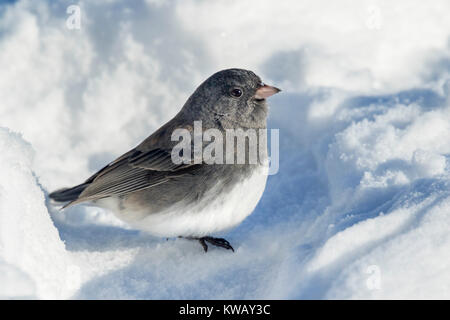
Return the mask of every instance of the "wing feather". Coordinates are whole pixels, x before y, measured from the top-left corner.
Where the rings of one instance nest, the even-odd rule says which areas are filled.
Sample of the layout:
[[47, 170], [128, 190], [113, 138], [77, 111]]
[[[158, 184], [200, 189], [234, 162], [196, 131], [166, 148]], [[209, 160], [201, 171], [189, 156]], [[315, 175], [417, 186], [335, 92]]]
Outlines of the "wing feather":
[[171, 152], [157, 148], [146, 152], [137, 153], [128, 159], [131, 166], [152, 170], [163, 171], [175, 171], [186, 167], [192, 164], [176, 164], [172, 161]]
[[77, 199], [67, 204], [65, 207], [81, 202], [99, 199], [111, 196], [119, 196], [145, 189], [167, 182], [171, 178], [177, 176], [176, 173], [185, 174], [189, 171], [190, 164], [184, 164], [178, 165], [173, 163], [169, 152], [159, 149], [155, 149], [147, 152], [132, 150], [103, 168], [87, 180], [88, 185], [79, 196]]

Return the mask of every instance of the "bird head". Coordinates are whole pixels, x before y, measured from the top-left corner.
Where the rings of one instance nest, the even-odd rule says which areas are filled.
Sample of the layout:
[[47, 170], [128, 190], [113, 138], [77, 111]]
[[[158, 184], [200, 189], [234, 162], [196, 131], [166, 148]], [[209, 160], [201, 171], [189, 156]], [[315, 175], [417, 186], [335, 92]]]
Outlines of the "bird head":
[[201, 121], [208, 126], [212, 126], [219, 125], [224, 128], [265, 128], [268, 111], [266, 100], [269, 97], [281, 91], [281, 90], [275, 87], [267, 85], [262, 82], [261, 78], [251, 71], [242, 69], [225, 69], [214, 74], [207, 79], [199, 86], [188, 100], [183, 108], [183, 112], [193, 120]]

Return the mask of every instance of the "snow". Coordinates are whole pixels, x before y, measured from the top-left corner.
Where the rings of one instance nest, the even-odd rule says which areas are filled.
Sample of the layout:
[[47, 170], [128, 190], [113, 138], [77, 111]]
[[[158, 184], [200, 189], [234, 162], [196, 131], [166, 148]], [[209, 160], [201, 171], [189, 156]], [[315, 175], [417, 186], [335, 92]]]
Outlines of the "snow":
[[[225, 1], [205, 2], [191, 1], [81, 2], [81, 30], [70, 30], [65, 27], [67, 1], [21, 1], [0, 5], [0, 237], [0, 298], [73, 299], [170, 299], [177, 298], [208, 299], [250, 299], [254, 298], [307, 299], [450, 298], [450, 166], [450, 3], [436, 0], [431, 5], [421, 1], [284, 1], [274, 6], [271, 1]], [[212, 248], [206, 255], [198, 243], [179, 238], [159, 239], [133, 229], [103, 209], [78, 205], [61, 212], [48, 202], [48, 191], [79, 183], [109, 161], [124, 153], [173, 116], [196, 86], [211, 73], [231, 66], [252, 69], [268, 83], [283, 88], [283, 92], [270, 98], [269, 128], [280, 128], [280, 172], [269, 177], [263, 197], [252, 215], [235, 229], [225, 234], [237, 252]]]
[[0, 268], [3, 272], [1, 278], [0, 297], [25, 298], [23, 297], [58, 298], [69, 297], [75, 288], [71, 288], [71, 282], [77, 274], [71, 274], [71, 268], [76, 268], [70, 263], [70, 258], [47, 211], [43, 192], [31, 168], [33, 153], [30, 145], [24, 141], [19, 135], [4, 128], [0, 128], [0, 161], [1, 165], [0, 170]]

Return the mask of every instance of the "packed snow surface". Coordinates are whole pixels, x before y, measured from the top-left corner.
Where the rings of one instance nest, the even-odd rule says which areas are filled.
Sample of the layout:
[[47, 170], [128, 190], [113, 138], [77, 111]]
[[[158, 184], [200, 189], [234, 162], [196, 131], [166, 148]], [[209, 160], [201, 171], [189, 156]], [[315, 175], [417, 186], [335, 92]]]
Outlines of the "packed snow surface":
[[[19, 1], [0, 4], [0, 298], [75, 299], [158, 299], [349, 298], [450, 298], [450, 1], [279, 1], [275, 7], [272, 1], [181, 1], [148, 0], [144, 1], [80, 1], [80, 30], [66, 27], [68, 1]], [[182, 238], [160, 239], [138, 231], [115, 219], [111, 213], [95, 207], [77, 206], [61, 211], [48, 203], [48, 191], [80, 183], [97, 169], [132, 148], [176, 113], [199, 83], [217, 71], [231, 66], [253, 70], [269, 84], [282, 88], [283, 92], [270, 98], [269, 128], [279, 129], [280, 170], [269, 178], [263, 197], [252, 215], [238, 227], [224, 235], [234, 246], [236, 253], [213, 247], [206, 255], [199, 244]]]

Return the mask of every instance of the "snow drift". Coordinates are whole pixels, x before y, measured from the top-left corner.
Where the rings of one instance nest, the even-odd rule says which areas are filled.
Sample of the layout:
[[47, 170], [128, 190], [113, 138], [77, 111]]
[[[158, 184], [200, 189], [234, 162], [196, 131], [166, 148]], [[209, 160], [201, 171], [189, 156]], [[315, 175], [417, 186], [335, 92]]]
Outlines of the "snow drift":
[[44, 195], [31, 168], [33, 153], [31, 146], [22, 139], [19, 135], [4, 128], [0, 128], [0, 255], [0, 269], [2, 270], [0, 278], [0, 298], [43, 298], [54, 299], [68, 297], [73, 290], [77, 289], [76, 276], [76, 267], [71, 263], [64, 246], [46, 208]]

